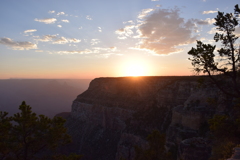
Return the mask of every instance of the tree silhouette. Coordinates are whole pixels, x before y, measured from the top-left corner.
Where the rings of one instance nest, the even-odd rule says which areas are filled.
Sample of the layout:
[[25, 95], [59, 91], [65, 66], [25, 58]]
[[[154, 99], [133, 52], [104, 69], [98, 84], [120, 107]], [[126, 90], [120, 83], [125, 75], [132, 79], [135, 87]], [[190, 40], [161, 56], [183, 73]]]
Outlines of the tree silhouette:
[[[240, 51], [239, 44], [236, 43], [238, 38], [234, 33], [239, 24], [239, 20], [238, 16], [240, 15], [240, 8], [236, 4], [234, 13], [228, 13], [224, 14], [224, 12], [219, 12], [215, 20], [217, 21], [213, 24], [217, 27], [217, 31], [214, 37], [215, 42], [221, 42], [222, 48], [218, 49], [216, 54], [215, 51], [216, 45], [206, 44], [198, 40], [196, 48], [193, 48], [187, 53], [193, 57], [188, 59], [192, 61], [192, 66], [194, 67], [194, 71], [198, 73], [207, 73], [216, 86], [224, 93], [233, 97], [240, 97], [239, 78]], [[222, 85], [221, 80], [222, 82], [222, 78], [217, 78], [220, 76], [227, 77], [227, 85]], [[219, 75], [215, 76], [212, 75]]]
[[[65, 120], [59, 117], [55, 117], [51, 119], [43, 115], [36, 116], [36, 113], [33, 113], [30, 106], [23, 101], [19, 108], [20, 112], [15, 114], [11, 117], [7, 117], [7, 112], [0, 112], [0, 159], [19, 159], [23, 160], [42, 159], [54, 159], [54, 157], [60, 157], [57, 159], [63, 159], [67, 156], [62, 156], [56, 153], [57, 146], [58, 147], [71, 142], [70, 136], [66, 133], [67, 131], [64, 126]], [[81, 157], [77, 155], [71, 155], [68, 159], [78, 159]]]

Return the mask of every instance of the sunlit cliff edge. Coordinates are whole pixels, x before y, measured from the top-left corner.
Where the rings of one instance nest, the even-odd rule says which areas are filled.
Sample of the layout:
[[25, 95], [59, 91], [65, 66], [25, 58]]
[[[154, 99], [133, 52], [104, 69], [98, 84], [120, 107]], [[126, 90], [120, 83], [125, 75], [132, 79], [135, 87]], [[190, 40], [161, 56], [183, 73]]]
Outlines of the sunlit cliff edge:
[[[123, 158], [127, 160], [133, 160], [135, 155], [134, 146], [146, 146], [146, 137], [153, 129], [157, 129], [166, 134], [166, 148], [174, 154], [176, 159], [189, 160], [205, 160], [209, 158], [211, 154], [211, 142], [206, 139], [208, 132], [206, 129], [207, 120], [216, 114], [220, 114], [228, 108], [227, 104], [233, 99], [226, 98], [214, 85], [203, 86], [197, 82], [200, 77], [196, 76], [185, 77], [133, 77], [111, 78], [96, 78], [90, 83], [89, 88], [75, 99], [72, 104], [72, 109], [70, 115], [67, 119], [66, 125], [70, 134], [73, 138], [73, 144], [67, 148], [69, 150], [84, 155], [84, 159], [89, 160], [119, 160]], [[212, 98], [218, 103], [208, 103]], [[201, 77], [207, 81], [208, 77]]]

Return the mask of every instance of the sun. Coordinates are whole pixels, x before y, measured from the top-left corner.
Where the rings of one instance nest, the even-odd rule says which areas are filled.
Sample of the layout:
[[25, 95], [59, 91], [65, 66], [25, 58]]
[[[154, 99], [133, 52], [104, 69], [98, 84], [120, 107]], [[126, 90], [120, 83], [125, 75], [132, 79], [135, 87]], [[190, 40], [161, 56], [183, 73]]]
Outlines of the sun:
[[145, 70], [143, 66], [144, 65], [139, 64], [135, 63], [137, 64], [130, 64], [130, 65], [126, 67], [126, 76], [143, 76], [147, 73], [145, 73]]
[[126, 62], [125, 61], [124, 66], [123, 64], [121, 71], [122, 69], [122, 74], [120, 75], [125, 76], [135, 76], [133, 77], [142, 76], [147, 76], [149, 74], [148, 71], [148, 66], [143, 61], [137, 60], [130, 60]]

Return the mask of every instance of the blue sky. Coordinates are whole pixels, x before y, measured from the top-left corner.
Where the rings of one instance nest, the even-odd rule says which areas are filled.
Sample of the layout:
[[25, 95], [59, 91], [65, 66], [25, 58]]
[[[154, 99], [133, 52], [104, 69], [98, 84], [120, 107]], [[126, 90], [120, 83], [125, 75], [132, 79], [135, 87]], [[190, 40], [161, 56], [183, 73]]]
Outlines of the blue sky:
[[[181, 0], [177, 1], [171, 0], [123, 0], [119, 1], [113, 0], [90, 0], [86, 1], [80, 0], [44, 0], [40, 1], [34, 0], [9, 0], [0, 2], [0, 18], [1, 22], [0, 27], [0, 78], [82, 78], [109, 77], [139, 75], [153, 76], [170, 75], [192, 75], [190, 62], [187, 53], [191, 48], [196, 45], [196, 40], [201, 40], [205, 43], [214, 43], [212, 40], [215, 32], [213, 23], [218, 11], [227, 12], [233, 12], [234, 6], [240, 1], [236, 0], [221, 1], [217, 0]], [[235, 34], [240, 34], [239, 28]]]

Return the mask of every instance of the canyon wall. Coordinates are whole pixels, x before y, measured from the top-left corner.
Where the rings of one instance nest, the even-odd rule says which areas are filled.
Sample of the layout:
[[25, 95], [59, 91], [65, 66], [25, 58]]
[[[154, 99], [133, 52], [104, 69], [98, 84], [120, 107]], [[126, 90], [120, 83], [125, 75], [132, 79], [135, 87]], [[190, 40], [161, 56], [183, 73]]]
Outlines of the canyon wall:
[[224, 98], [221, 98], [221, 93], [214, 87], [203, 87], [196, 81], [201, 77], [124, 77], [122, 78], [98, 78], [93, 80], [90, 84], [88, 89], [77, 97], [73, 102], [72, 106], [72, 110], [66, 124], [70, 134], [73, 138], [73, 144], [67, 148], [68, 150], [84, 155], [84, 159], [89, 160], [121, 160], [119, 159], [133, 160], [135, 155], [134, 149], [135, 145], [145, 147], [147, 146], [146, 137], [152, 130], [157, 129], [166, 135], [166, 148], [175, 154], [175, 159], [192, 160], [198, 160], [207, 159], [211, 153], [211, 148], [208, 141], [204, 137], [206, 133], [206, 121], [216, 113], [216, 107], [218, 111], [224, 111], [224, 105], [219, 105], [208, 103], [212, 100], [217, 101], [224, 101]]

